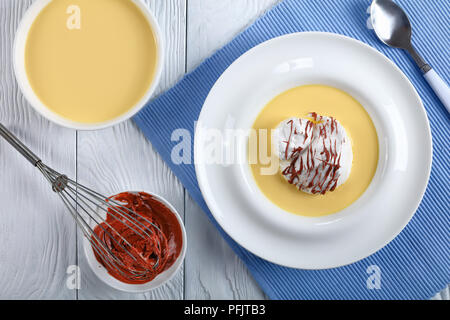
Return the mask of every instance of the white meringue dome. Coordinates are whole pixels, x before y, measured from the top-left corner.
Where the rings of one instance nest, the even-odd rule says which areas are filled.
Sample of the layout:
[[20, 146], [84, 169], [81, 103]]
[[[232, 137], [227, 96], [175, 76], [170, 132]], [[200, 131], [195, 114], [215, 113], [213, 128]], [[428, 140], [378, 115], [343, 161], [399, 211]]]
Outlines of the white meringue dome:
[[280, 170], [284, 178], [290, 183], [296, 185], [299, 190], [312, 194], [324, 194], [329, 191], [333, 191], [347, 180], [351, 171], [353, 158], [352, 143], [344, 128], [336, 119], [311, 113], [306, 119], [290, 118], [281, 122], [272, 134], [272, 146], [277, 152], [280, 162]]

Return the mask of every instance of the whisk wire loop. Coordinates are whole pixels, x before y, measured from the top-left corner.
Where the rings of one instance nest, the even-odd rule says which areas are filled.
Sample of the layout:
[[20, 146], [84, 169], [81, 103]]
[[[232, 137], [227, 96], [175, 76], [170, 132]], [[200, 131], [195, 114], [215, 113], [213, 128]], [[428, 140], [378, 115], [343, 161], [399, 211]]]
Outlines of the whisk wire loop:
[[[127, 221], [126, 225], [130, 229], [138, 236], [144, 240], [151, 235], [154, 231], [140, 221], [137, 217], [147, 222], [155, 229], [163, 235], [159, 227], [145, 217], [125, 207], [119, 202], [104, 196], [88, 188], [77, 183], [42, 163], [38, 162], [36, 166], [43, 174], [52, 186], [53, 191], [59, 195], [62, 201], [68, 209], [85, 237], [89, 240], [94, 251], [108, 267], [118, 271], [124, 277], [134, 280], [139, 280], [152, 270], [141, 270], [129, 269], [111, 250], [92, 228], [88, 220], [99, 226], [102, 230], [114, 244], [121, 248], [124, 253], [137, 263], [139, 259], [125, 247], [133, 248], [132, 244], [114, 228], [111, 225], [99, 212], [103, 212], [106, 217], [108, 215], [122, 222]], [[156, 261], [152, 269], [158, 268], [161, 259], [158, 256]], [[107, 230], [103, 225], [104, 223], [108, 228]], [[110, 230], [116, 235], [111, 235]], [[126, 272], [122, 271], [127, 268]], [[159, 242], [157, 245], [160, 248]]]

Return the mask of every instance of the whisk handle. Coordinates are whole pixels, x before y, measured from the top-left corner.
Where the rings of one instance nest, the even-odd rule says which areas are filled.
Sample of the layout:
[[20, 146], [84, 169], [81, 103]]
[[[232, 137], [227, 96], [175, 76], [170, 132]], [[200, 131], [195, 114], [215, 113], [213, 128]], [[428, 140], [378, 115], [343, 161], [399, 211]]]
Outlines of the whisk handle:
[[40, 158], [39, 158], [30, 150], [14, 135], [0, 123], [0, 135], [20, 153], [31, 163], [35, 166], [40, 162], [41, 162]]

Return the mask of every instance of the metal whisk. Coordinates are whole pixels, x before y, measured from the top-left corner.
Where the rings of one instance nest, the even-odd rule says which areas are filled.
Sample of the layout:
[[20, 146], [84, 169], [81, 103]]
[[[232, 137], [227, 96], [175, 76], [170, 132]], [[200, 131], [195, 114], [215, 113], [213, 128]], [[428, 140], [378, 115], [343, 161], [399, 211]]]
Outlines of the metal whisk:
[[[28, 160], [32, 164], [39, 169], [44, 176], [50, 183], [54, 192], [58, 194], [73, 217], [85, 237], [89, 240], [96, 255], [101, 258], [105, 266], [113, 270], [126, 279], [133, 282], [137, 282], [153, 278], [156, 269], [160, 267], [160, 256], [155, 257], [155, 261], [152, 265], [145, 263], [141, 254], [129, 242], [126, 238], [109, 224], [106, 217], [110, 217], [119, 220], [123, 226], [130, 228], [135, 235], [144, 241], [151, 238], [157, 241], [155, 245], [156, 250], [162, 250], [160, 240], [166, 238], [160, 228], [146, 217], [129, 209], [119, 202], [104, 196], [70, 179], [65, 175], [59, 173], [46, 165], [16, 137], [0, 123], [0, 135]], [[110, 248], [111, 244], [122, 251], [139, 267], [128, 267], [121, 258], [115, 255]], [[103, 233], [108, 236], [108, 240], [99, 237], [88, 220], [89, 218], [96, 226], [102, 228]], [[158, 234], [156, 237], [152, 236], [156, 230]]]

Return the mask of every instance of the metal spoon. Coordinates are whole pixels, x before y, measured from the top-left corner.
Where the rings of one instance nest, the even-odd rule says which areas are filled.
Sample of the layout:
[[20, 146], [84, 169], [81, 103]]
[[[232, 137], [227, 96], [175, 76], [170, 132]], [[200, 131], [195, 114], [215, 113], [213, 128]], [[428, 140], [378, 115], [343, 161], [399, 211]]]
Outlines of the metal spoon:
[[449, 113], [450, 111], [450, 90], [448, 86], [438, 74], [424, 60], [417, 52], [414, 48], [411, 42], [412, 30], [410, 22], [405, 12], [396, 4], [391, 0], [373, 0], [371, 7], [371, 22], [377, 36], [382, 42], [389, 46], [406, 50], [412, 57], [424, 74], [425, 78], [444, 105]]

